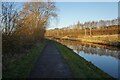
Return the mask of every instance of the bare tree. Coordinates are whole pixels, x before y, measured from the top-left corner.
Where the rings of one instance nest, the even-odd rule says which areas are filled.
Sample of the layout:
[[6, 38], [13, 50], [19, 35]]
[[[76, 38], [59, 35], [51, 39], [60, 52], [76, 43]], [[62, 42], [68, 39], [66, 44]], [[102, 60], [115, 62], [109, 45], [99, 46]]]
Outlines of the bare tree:
[[18, 19], [18, 12], [15, 8], [15, 3], [11, 2], [2, 2], [2, 12], [1, 16], [2, 18], [1, 23], [2, 27], [1, 25], [2, 32], [6, 34], [7, 35], [11, 35], [13, 31], [14, 31], [16, 26], [15, 26]]
[[[47, 25], [49, 25], [49, 23], [51, 19], [51, 18], [56, 17], [57, 17], [56, 10], [57, 10], [54, 2], [28, 2], [24, 4], [23, 9], [20, 14], [20, 15], [22, 19], [19, 21], [20, 25], [22, 25], [22, 27], [23, 28], [19, 29], [21, 33], [20, 34], [23, 34], [25, 36], [25, 34], [27, 35], [26, 36], [33, 36], [34, 40], [36, 38], [43, 38], [44, 36], [44, 35]], [[27, 33], [23, 33], [21, 32], [25, 32]]]

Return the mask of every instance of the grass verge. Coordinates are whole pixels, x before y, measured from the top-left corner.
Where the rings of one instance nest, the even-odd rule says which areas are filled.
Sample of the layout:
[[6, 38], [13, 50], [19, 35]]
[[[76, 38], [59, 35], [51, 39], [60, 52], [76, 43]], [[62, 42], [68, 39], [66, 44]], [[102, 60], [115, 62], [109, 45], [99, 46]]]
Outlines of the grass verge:
[[3, 79], [14, 78], [27, 78], [31, 70], [34, 65], [34, 64], [36, 61], [38, 57], [44, 48], [46, 44], [45, 42], [43, 43], [39, 45], [38, 45], [30, 50], [27, 55], [24, 56], [13, 63], [9, 65], [7, 66], [9, 66], [7, 70], [7, 72], [4, 72], [3, 77]]
[[96, 79], [99, 80], [105, 80], [109, 79], [110, 80], [115, 80], [113, 78], [101, 70], [95, 66], [90, 62], [87, 61], [83, 58], [78, 55], [74, 52], [72, 52], [74, 51], [70, 49], [63, 45], [59, 43], [55, 42], [55, 43], [63, 58], [64, 58], [70, 69], [73, 74], [74, 77], [76, 78], [80, 78], [90, 80]]

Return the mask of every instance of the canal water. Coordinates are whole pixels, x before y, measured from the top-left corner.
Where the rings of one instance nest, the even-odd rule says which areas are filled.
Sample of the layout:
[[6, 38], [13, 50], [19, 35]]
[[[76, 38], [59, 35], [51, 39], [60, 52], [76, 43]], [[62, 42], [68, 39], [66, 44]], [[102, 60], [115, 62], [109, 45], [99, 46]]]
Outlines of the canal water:
[[59, 39], [59, 42], [65, 45], [70, 48], [80, 56], [87, 60], [87, 61], [91, 62], [96, 66], [108, 74], [115, 78], [119, 78], [120, 74], [119, 63], [120, 65], [120, 48], [118, 48], [107, 46], [99, 45], [97, 44], [83, 43], [75, 41], [62, 40], [60, 41]]

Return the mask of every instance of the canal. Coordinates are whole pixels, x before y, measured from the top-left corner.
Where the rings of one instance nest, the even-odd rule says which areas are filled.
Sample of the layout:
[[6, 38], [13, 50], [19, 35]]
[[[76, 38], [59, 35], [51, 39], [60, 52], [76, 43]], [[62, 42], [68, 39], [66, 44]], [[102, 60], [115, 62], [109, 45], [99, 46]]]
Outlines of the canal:
[[62, 40], [56, 40], [59, 42], [63, 44], [64, 45], [65, 45], [70, 48], [73, 49], [74, 52], [88, 61], [92, 63], [99, 68], [108, 74], [115, 78], [118, 78], [120, 75], [119, 71], [120, 57], [120, 48], [118, 48], [110, 46], [101, 45], [89, 43], [80, 42], [76, 41]]

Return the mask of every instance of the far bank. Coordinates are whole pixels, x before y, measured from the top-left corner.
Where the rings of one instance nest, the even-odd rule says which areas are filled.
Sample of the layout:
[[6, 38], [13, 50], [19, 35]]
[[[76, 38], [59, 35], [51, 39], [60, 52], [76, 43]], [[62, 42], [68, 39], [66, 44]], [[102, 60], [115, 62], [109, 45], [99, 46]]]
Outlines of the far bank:
[[106, 35], [92, 36], [87, 36], [83, 37], [71, 38], [66, 36], [61, 38], [59, 37], [50, 37], [52, 36], [46, 37], [53, 40], [64, 40], [77, 41], [86, 43], [90, 43], [104, 45], [108, 46], [119, 47], [120, 45], [120, 41], [119, 37], [120, 35], [116, 34], [114, 35]]

